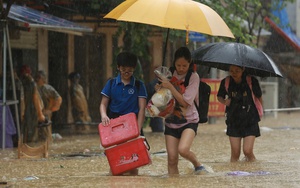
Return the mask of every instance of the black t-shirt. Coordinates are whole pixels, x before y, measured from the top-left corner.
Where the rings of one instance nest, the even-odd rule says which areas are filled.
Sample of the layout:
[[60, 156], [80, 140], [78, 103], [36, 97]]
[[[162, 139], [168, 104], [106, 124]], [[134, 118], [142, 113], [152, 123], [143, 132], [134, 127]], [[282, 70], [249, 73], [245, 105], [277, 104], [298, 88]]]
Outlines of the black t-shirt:
[[[254, 103], [252, 96], [251, 90], [247, 83], [246, 76], [243, 76], [242, 81], [242, 82], [238, 84], [234, 82], [233, 78], [231, 76], [229, 83], [228, 92], [226, 91], [225, 84], [225, 80], [226, 78], [221, 81], [220, 87], [217, 96], [220, 97], [225, 98], [226, 94], [231, 100], [231, 102], [230, 106], [226, 107], [227, 119], [233, 120], [236, 121], [244, 121], [257, 122], [260, 120], [259, 115]], [[257, 79], [255, 77], [251, 77], [252, 83], [252, 90], [254, 94], [258, 99], [262, 96], [262, 92]]]

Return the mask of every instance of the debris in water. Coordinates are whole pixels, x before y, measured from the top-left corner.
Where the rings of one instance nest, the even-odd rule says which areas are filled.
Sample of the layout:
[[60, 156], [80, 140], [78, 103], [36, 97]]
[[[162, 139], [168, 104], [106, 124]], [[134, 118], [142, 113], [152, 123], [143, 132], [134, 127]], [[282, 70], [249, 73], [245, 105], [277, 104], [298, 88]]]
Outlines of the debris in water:
[[270, 172], [262, 171], [253, 172], [239, 171], [234, 171], [227, 173], [227, 175], [236, 176], [245, 176], [260, 175], [268, 175], [272, 174]]
[[25, 180], [33, 180], [40, 179], [38, 177], [34, 176], [28, 176], [23, 179]]

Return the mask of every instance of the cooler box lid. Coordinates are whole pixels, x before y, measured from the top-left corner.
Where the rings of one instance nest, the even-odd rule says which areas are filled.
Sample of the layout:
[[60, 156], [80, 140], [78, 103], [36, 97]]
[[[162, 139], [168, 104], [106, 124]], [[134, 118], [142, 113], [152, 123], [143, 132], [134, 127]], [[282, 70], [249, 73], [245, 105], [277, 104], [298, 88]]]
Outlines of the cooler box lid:
[[98, 126], [101, 144], [105, 148], [125, 142], [134, 138], [136, 138], [139, 136], [140, 132], [138, 128], [137, 118], [135, 114], [136, 113], [128, 113], [128, 114], [117, 117], [119, 118], [112, 119], [110, 120], [110, 124], [107, 126], [103, 126], [101, 122]]

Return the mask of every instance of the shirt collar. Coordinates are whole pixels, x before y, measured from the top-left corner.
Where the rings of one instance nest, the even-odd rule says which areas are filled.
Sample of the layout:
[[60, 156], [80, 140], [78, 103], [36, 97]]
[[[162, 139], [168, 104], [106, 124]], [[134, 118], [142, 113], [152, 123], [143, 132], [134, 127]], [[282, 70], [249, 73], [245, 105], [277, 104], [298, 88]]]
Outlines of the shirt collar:
[[[121, 78], [121, 74], [119, 73], [116, 79], [116, 84], [118, 84], [122, 83]], [[130, 85], [134, 86], [136, 81], [136, 80], [134, 76], [131, 76]]]
[[186, 75], [187, 75], [187, 73], [183, 75], [179, 75], [175, 69], [173, 76], [174, 76], [179, 80], [184, 80]]

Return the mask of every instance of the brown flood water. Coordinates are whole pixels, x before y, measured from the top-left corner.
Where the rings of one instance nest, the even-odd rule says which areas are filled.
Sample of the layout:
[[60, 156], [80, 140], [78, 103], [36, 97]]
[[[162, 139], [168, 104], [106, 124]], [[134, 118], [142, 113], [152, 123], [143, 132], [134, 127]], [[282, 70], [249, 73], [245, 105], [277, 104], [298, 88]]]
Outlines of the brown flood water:
[[200, 160], [208, 169], [210, 173], [206, 175], [194, 175], [192, 165], [184, 159], [180, 159], [179, 164], [180, 175], [171, 177], [167, 175], [167, 157], [165, 153], [160, 151], [165, 151], [164, 137], [162, 133], [152, 133], [149, 128], [145, 128], [145, 135], [151, 147], [150, 153], [151, 153], [152, 164], [145, 166], [139, 168], [139, 176], [113, 176], [109, 175], [109, 166], [106, 158], [99, 146], [100, 142], [96, 127], [94, 134], [68, 136], [61, 133], [63, 138], [59, 140], [54, 140], [49, 149], [50, 158], [34, 160], [17, 159], [17, 148], [11, 149], [0, 150], [0, 187], [99, 187], [103, 188], [108, 187], [183, 187], [268, 187], [300, 187], [300, 126], [299, 122], [300, 116], [300, 112], [287, 113], [283, 112], [278, 114], [277, 118], [267, 114], [260, 123], [261, 131], [261, 137], [256, 139], [255, 150], [257, 161], [252, 163], [247, 162], [229, 163], [230, 151], [228, 137], [224, 134], [225, 126], [223, 118], [217, 119], [215, 124], [208, 124], [200, 125], [192, 148]]

